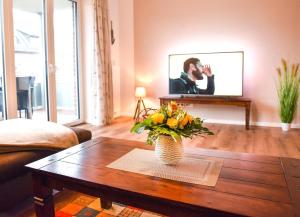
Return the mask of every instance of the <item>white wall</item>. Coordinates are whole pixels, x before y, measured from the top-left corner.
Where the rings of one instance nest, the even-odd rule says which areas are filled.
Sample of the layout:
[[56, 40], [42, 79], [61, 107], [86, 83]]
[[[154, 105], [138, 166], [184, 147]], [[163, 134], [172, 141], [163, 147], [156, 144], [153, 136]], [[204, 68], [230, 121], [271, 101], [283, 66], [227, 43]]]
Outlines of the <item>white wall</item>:
[[[299, 31], [300, 21], [299, 4], [300, 0], [221, 0], [135, 0], [134, 28], [135, 32], [134, 36], [136, 84], [147, 87], [148, 97], [148, 105], [158, 106], [158, 97], [168, 95], [168, 55], [174, 53], [186, 53], [245, 50], [244, 96], [252, 99], [253, 105], [251, 114], [253, 123], [268, 125], [275, 125], [279, 124], [277, 96], [275, 85], [276, 73], [275, 69], [280, 65], [280, 60], [283, 56], [291, 62], [300, 62], [299, 49]], [[244, 123], [244, 112], [240, 108], [209, 106], [195, 106], [191, 111], [210, 121], [228, 123]], [[300, 123], [300, 111], [296, 118], [295, 123]]]
[[134, 60], [134, 26], [133, 13], [134, 15], [133, 6], [133, 0], [109, 0], [110, 17], [113, 22], [114, 35], [116, 40], [115, 44], [112, 47], [113, 80], [114, 90], [114, 116], [126, 115], [132, 116], [134, 111], [135, 101], [134, 93], [135, 85]]
[[121, 102], [120, 81], [120, 27], [119, 23], [120, 19], [119, 13], [120, 15], [120, 9], [119, 0], [109, 0], [109, 8], [110, 18], [113, 23], [113, 27], [115, 42], [111, 47], [112, 57], [113, 82], [113, 95], [114, 111], [114, 115], [115, 117], [120, 116], [121, 112]]
[[135, 98], [134, 94], [135, 88], [135, 75], [134, 52], [134, 0], [119, 0], [120, 6], [120, 11], [119, 15], [120, 23], [120, 73], [121, 109], [121, 115], [128, 115], [133, 116], [134, 112], [135, 104]]
[[[297, 39], [297, 45], [294, 47], [297, 48], [297, 55], [296, 62], [299, 63], [300, 63], [300, 26], [299, 21], [297, 27], [296, 25], [297, 33], [296, 37]], [[300, 123], [300, 104], [299, 107], [297, 110], [297, 114], [295, 118], [295, 123]], [[300, 9], [300, 0], [297, 1], [297, 6], [295, 8], [298, 13], [298, 18], [295, 18], [299, 20], [300, 20], [300, 14], [299, 16]], [[300, 69], [299, 72], [300, 74]]]

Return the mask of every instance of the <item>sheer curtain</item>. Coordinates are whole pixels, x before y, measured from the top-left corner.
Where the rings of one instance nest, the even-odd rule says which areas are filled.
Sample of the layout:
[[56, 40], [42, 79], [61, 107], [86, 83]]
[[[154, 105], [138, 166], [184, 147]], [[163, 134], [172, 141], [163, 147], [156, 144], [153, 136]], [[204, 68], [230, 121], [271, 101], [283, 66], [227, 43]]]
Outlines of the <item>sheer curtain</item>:
[[92, 78], [92, 89], [93, 99], [92, 101], [93, 105], [92, 112], [93, 124], [102, 125], [107, 125], [111, 123], [113, 118], [113, 90], [112, 75], [111, 52], [110, 25], [109, 15], [108, 10], [108, 0], [94, 0], [94, 14], [95, 18], [94, 29], [95, 36], [94, 55], [94, 70]]

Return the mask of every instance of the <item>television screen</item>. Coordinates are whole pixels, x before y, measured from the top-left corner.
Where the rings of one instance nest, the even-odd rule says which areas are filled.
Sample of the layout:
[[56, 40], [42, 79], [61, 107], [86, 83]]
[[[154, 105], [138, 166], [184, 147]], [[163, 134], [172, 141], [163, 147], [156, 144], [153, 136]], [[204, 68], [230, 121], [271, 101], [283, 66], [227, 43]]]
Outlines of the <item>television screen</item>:
[[169, 56], [169, 94], [174, 94], [187, 95], [191, 94], [195, 95], [218, 96], [243, 96], [243, 78], [244, 54], [241, 50], [237, 52], [220, 52], [208, 53], [186, 54], [175, 54]]

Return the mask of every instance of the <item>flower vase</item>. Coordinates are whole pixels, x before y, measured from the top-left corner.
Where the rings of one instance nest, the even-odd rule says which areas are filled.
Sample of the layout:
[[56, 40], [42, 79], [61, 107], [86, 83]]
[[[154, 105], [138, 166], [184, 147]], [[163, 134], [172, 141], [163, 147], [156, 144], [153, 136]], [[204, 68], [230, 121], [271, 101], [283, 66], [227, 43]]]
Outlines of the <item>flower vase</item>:
[[289, 131], [291, 124], [289, 123], [281, 123], [281, 125], [282, 131], [286, 132]]
[[176, 165], [183, 157], [183, 147], [181, 138], [176, 141], [170, 136], [164, 135], [160, 135], [156, 141], [155, 144], [155, 153], [156, 157], [160, 160], [161, 163], [168, 165]]

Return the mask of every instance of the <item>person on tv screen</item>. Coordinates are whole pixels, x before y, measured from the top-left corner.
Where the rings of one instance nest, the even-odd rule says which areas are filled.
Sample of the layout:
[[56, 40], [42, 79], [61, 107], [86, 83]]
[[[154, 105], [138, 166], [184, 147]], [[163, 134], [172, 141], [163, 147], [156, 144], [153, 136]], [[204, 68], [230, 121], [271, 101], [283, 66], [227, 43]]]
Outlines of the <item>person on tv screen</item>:
[[[197, 58], [189, 58], [184, 62], [183, 69], [184, 70], [181, 74], [180, 78], [172, 79], [170, 79], [170, 94], [194, 94], [213, 95], [215, 90], [214, 76], [209, 65], [202, 65], [200, 60]], [[207, 78], [207, 88], [205, 89], [201, 89], [197, 87], [196, 80], [203, 80], [203, 74], [208, 77]]]

